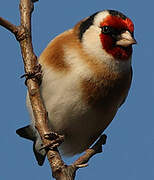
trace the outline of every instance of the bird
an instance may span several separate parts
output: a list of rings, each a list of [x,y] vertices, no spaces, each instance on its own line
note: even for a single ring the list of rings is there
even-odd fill
[[[48,113],[48,125],[52,132],[64,135],[64,142],[58,147],[64,156],[72,156],[81,153],[91,146],[100,136],[112,121],[118,110],[125,101],[127,97],[131,84],[132,78],[132,55],[133,51],[132,46],[137,43],[134,37],[134,25],[131,19],[122,13],[116,10],[103,10],[95,13],[77,23],[73,28],[66,31],[55,37],[47,46],[43,51],[38,60],[42,70],[42,82],[40,86],[40,92],[46,109]],[[28,93],[27,95],[27,105],[31,119],[32,119],[31,124],[16,131],[19,136],[33,141],[33,150],[39,165],[43,165],[46,154],[46,151],[42,148],[42,142],[39,134],[35,127],[35,121]]]

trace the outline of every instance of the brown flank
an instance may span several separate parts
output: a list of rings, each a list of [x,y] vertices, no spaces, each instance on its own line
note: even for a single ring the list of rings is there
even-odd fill
[[[127,73],[120,76],[118,75],[113,76],[107,75],[103,75],[102,73],[102,78],[95,79],[95,80],[92,78],[88,80],[84,80],[81,82],[82,92],[82,97],[85,103],[91,106],[98,107],[102,108],[107,111],[110,111],[110,107],[112,107],[112,104],[117,103],[115,102],[123,103],[128,93],[128,91],[130,87],[132,77],[132,73],[130,72],[131,73]]]

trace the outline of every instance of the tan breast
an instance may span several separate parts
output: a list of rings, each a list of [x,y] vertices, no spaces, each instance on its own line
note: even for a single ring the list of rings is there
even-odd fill
[[[81,82],[82,90],[82,97],[85,103],[86,103],[91,106],[96,107],[102,108],[107,111],[113,107],[111,106],[115,104],[119,105],[123,102],[127,95],[130,87],[132,77],[132,73],[130,70],[130,72],[118,74],[112,73],[113,74],[107,73],[102,73],[102,76],[97,77],[89,79],[90,80],[84,80]]]

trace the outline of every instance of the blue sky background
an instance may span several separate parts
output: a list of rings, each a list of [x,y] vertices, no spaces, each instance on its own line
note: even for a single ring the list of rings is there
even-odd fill
[[[105,9],[115,9],[121,11],[132,19],[135,25],[135,36],[138,42],[138,46],[134,46],[133,63],[133,81],[127,101],[119,110],[115,118],[105,132],[108,136],[107,143],[104,147],[104,153],[97,155],[90,160],[89,167],[79,170],[76,177],[77,180],[92,180],[97,179],[114,180],[112,179],[123,180],[154,180],[154,122],[153,111],[154,105],[153,101],[154,97],[154,74],[153,70],[154,64],[154,14],[153,10],[154,4],[153,0],[134,1],[112,0],[107,1],[97,0],[77,0],[79,1],[67,0],[63,1],[59,0],[40,0],[35,6],[32,23],[33,29],[33,36],[34,50],[38,56],[51,39],[60,33],[74,26],[79,20],[92,14],[97,11]],[[51,180],[51,173],[47,160],[42,168],[38,166],[33,155],[31,142],[18,137],[14,131],[19,128],[29,124],[29,119],[25,104],[26,87],[24,85],[24,80],[19,78],[24,73],[21,55],[19,45],[12,34],[0,27],[0,76],[1,80],[0,87],[0,104],[1,118],[0,135],[1,139],[0,146],[0,179],[5,180],[13,179],[16,180],[35,180]],[[9,1],[11,0],[2,0],[0,7],[0,15],[15,24],[19,24],[19,15],[18,6],[19,0]],[[72,161],[65,159],[68,163]]]

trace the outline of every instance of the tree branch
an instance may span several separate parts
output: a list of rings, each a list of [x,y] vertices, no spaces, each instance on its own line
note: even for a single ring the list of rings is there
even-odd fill
[[[0,25],[2,26],[14,34],[16,34],[18,30],[17,26],[16,26],[12,24],[8,21],[4,19],[1,17],[0,18]]]
[[[23,57],[23,60],[25,72],[27,74],[34,72],[35,68],[37,65],[37,58],[33,51],[32,41],[31,36],[31,12],[32,14],[34,8],[33,6],[33,2],[30,1],[32,0],[20,0],[20,17],[21,23],[18,27],[12,24],[8,21],[2,18],[0,18],[0,25],[1,25],[13,33],[16,37],[20,44],[22,57]],[[48,146],[49,143],[50,145],[50,140],[46,139],[45,135],[50,133],[50,131],[47,124],[48,120],[47,113],[42,101],[40,94],[38,82],[28,78],[27,82],[27,86],[31,103],[35,119],[35,125],[42,139],[44,146]],[[64,162],[63,162],[57,149],[52,150],[50,148],[47,154],[47,155],[50,165],[52,169],[53,175],[65,166]]]
[[[94,156],[95,154],[103,152],[102,151],[102,144],[103,146],[106,142],[107,135],[106,137],[105,133],[104,135],[102,135],[94,145],[92,148],[86,150],[85,154],[84,154],[73,163],[73,165],[74,165],[80,168],[80,167],[83,168],[81,167],[86,167],[87,165],[86,163],[88,162],[90,158]]]
[[[37,58],[33,51],[32,41],[31,36],[31,14],[33,11],[34,7],[33,3],[39,0],[20,0],[20,19],[21,23],[20,26],[16,26],[12,24],[8,21],[0,17],[0,25],[2,26],[11,32],[15,35],[20,44],[21,52],[23,60],[25,72],[27,74],[34,72],[36,67],[38,64]],[[100,137],[100,138],[93,147],[87,150],[84,155],[83,155],[75,161],[72,165],[68,166],[65,164],[60,155],[57,149],[57,148],[52,149],[48,148],[48,150],[47,155],[52,172],[53,177],[57,179],[58,180],[72,180],[75,178],[75,174],[77,170],[78,169],[87,166],[86,162],[87,163],[91,157],[98,153],[102,152],[102,145],[105,144],[106,140],[106,135],[104,135]],[[50,141],[46,136],[51,133],[49,128],[48,127],[48,120],[47,113],[42,101],[40,94],[39,88],[39,84],[36,78],[35,77],[32,79],[28,79],[26,82],[33,111],[33,112],[35,119],[35,125],[41,137],[44,147],[48,147],[49,146],[51,142]]]

